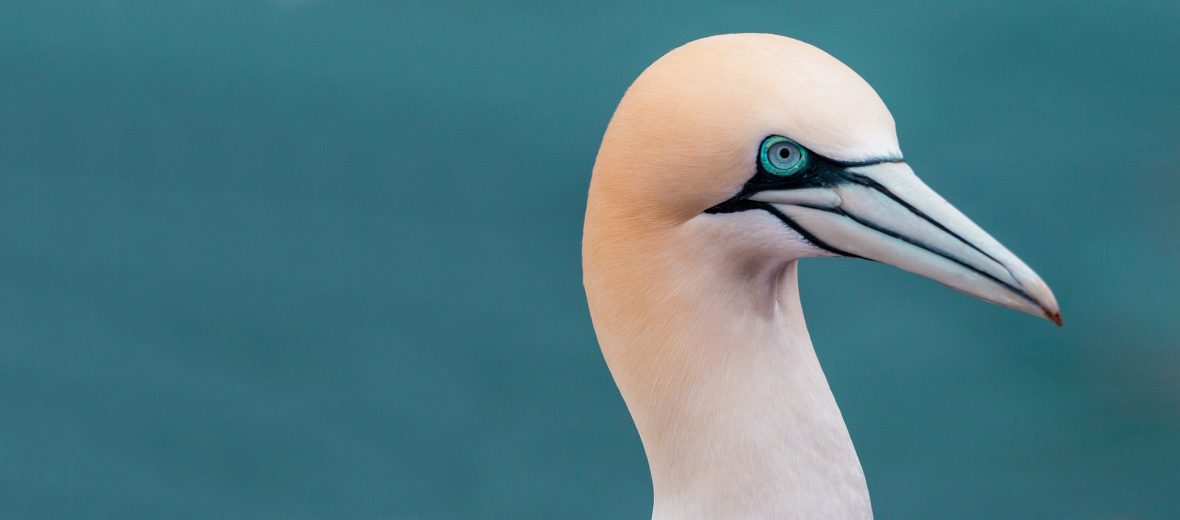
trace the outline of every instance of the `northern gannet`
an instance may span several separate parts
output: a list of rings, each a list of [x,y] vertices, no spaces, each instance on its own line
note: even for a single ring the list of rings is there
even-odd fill
[[[760,518],[860,519],[873,517],[866,482],[843,419],[816,357],[800,308],[796,261],[806,257],[854,256],[891,264],[988,301],[1061,323],[1058,305],[1046,284],[1025,264],[916,177],[900,151],[891,114],[873,89],[849,67],[817,48],[783,36],[738,33],[700,39],[673,50],[648,67],[626,91],[605,132],[590,182],[583,243],[584,284],[595,330],[606,361],[636,425],[648,459],[654,490],[653,519],[727,519]]]

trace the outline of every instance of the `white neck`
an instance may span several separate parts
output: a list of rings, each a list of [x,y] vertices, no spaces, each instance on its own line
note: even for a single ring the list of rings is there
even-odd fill
[[[689,222],[649,248],[625,246],[615,251],[585,251],[586,286],[594,322],[605,357],[636,424],[647,454],[655,493],[653,519],[754,518],[806,518],[863,519],[872,517],[864,476],[841,415],[817,359],[805,325],[799,301],[796,263],[726,256],[724,247],[709,248],[709,223]],[[614,255],[605,261],[597,255]]]

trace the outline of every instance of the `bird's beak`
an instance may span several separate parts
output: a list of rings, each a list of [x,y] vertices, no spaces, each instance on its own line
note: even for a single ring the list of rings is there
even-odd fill
[[[750,202],[768,204],[766,208],[800,232],[817,246],[841,255],[861,257],[885,263],[928,277],[953,288],[990,302],[1042,317],[1061,325],[1059,308],[1050,289],[1033,270],[921,181],[905,162],[884,162],[873,164],[847,166],[819,186],[759,191],[748,196]]]

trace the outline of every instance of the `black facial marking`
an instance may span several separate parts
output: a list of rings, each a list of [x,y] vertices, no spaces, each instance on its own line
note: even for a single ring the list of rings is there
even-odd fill
[[[773,175],[763,168],[759,159],[755,160],[757,172],[733,197],[705,211],[712,214],[732,213],[750,210],[760,210],[768,212],[813,245],[840,256],[864,258],[827,244],[769,203],[749,199],[760,191],[831,187],[843,184],[856,184],[879,192],[913,214],[922,219],[1001,266],[1001,262],[965,238],[951,230],[871,178],[848,170],[853,168],[883,163],[903,162],[901,159],[886,159],[857,162],[836,161],[809,150],[809,163],[806,169],[788,176]],[[1010,284],[944,251],[918,240],[906,237],[883,226],[847,212],[840,208],[819,207],[796,204],[800,206],[845,216],[866,227],[920,248],[951,261],[984,277],[1039,306],[1038,302],[1021,287]]]
[[[746,201],[752,203],[750,209],[759,209],[764,210],[770,213],[801,236],[805,240],[811,244],[837,255],[842,256],[856,258],[864,258],[842,250],[830,245],[816,237],[779,210],[769,203],[757,201]],[[830,211],[824,208],[815,208],[826,211]]]
[[[858,166],[863,166],[885,162],[901,162],[893,159],[859,162],[846,162],[836,161],[809,151],[809,163],[806,169],[788,176],[773,175],[764,169],[759,158],[755,158],[757,173],[731,198],[706,210],[706,213],[716,214],[740,212],[750,210],[762,210],[770,213],[813,245],[837,255],[858,258],[862,257],[842,250],[828,244],[817,238],[769,203],[748,199],[759,191],[827,187],[852,182],[846,169]],[[816,207],[812,209],[834,212],[840,212],[829,208]]]

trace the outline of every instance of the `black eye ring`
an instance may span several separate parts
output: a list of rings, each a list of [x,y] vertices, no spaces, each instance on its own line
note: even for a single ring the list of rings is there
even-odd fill
[[[761,144],[759,157],[762,168],[772,175],[781,176],[789,176],[804,170],[810,162],[810,157],[806,148],[785,137],[775,135],[767,138]]]

